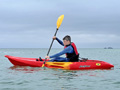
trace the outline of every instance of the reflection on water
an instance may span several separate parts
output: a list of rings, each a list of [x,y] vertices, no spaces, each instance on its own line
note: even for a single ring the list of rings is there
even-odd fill
[[[35,67],[23,66],[11,66],[9,69],[16,71],[23,71],[25,73],[32,73],[36,72],[43,71],[43,70],[48,72],[52,70],[52,72],[54,71],[54,73],[52,73],[51,74],[56,76],[60,79],[64,78],[67,79],[72,79],[76,77],[83,76],[93,76],[98,77],[102,77],[104,76],[99,73],[102,71],[106,71],[104,70],[78,70],[80,71],[76,70],[64,70],[60,69],[50,68],[42,67],[44,68],[39,67]],[[109,69],[107,70],[111,70],[113,69]]]
[[[63,78],[67,79],[71,79],[84,76],[88,76],[99,77],[104,77],[104,74],[101,72],[108,71],[106,70],[78,70],[80,71],[76,70],[72,71],[74,70],[67,70],[55,69],[51,69],[53,70],[57,72],[58,73],[52,74],[54,75],[61,79]],[[112,70],[113,69],[108,69],[108,70]]]
[[[77,73],[77,71],[64,70],[58,69],[52,69],[54,70],[58,73],[52,74],[58,77],[60,79],[69,79],[67,80],[72,79],[73,79],[73,78],[78,76]]]
[[[30,73],[37,72],[43,70],[41,68],[35,67],[23,66],[13,66],[9,68],[9,69],[17,71],[24,71],[26,73]]]

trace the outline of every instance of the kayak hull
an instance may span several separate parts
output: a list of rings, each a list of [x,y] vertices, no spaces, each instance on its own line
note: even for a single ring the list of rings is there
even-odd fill
[[[97,60],[86,60],[88,61],[74,62],[47,62],[45,63],[45,67],[52,68],[64,69],[69,70],[79,70],[94,69],[110,69],[114,67],[115,66],[111,64],[103,61]],[[17,57],[13,56],[5,55],[6,59],[7,57],[11,63],[16,66],[23,66],[38,67],[42,67],[44,61],[44,59],[42,59],[43,61],[36,61],[36,59],[40,60],[37,58],[29,58]]]

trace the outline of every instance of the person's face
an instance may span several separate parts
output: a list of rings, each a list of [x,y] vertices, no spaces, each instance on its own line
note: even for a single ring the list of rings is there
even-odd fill
[[[71,44],[70,43],[70,41],[64,40],[63,41],[64,46]]]

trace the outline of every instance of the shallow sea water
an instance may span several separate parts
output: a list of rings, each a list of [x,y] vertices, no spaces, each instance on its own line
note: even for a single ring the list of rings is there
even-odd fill
[[[120,49],[96,49],[94,48],[90,49],[88,48],[78,49],[79,52],[81,57],[87,58],[89,59],[100,60],[108,62],[114,65],[115,66],[114,69],[108,70],[85,70],[73,71],[57,69],[52,69],[46,68],[46,69],[38,67],[16,67],[11,64],[8,59],[3,56],[5,55],[9,55],[21,57],[29,57],[36,58],[40,56],[43,58],[45,57],[48,49],[44,49],[30,48],[29,49],[25,48],[24,49],[20,48],[22,49],[0,49],[0,90],[120,90]],[[50,53],[50,55],[54,54],[62,50],[63,49],[52,49]]]

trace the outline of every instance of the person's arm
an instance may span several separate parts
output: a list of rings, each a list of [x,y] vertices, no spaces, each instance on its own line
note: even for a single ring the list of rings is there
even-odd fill
[[[73,50],[72,46],[69,46],[62,51],[54,55],[50,56],[50,58],[58,57],[64,54],[68,53],[72,53],[73,51]]]
[[[56,39],[59,43],[60,44],[63,46],[64,46],[63,42],[59,39],[56,37]]]

